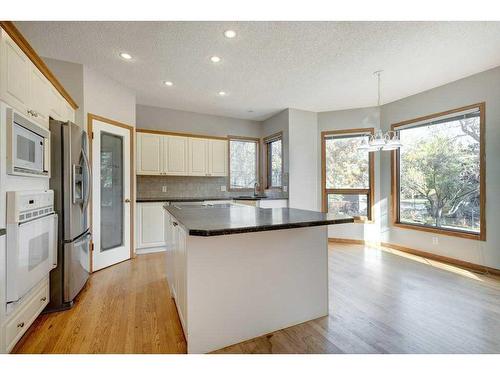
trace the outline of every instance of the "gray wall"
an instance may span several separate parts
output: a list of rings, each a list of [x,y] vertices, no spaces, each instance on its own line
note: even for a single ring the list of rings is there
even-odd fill
[[[325,112],[318,113],[318,130],[319,134],[324,131],[352,129],[359,128],[373,128],[378,129],[380,126],[380,108],[375,107],[357,109]],[[375,153],[375,173],[374,177],[375,181],[374,202],[374,222],[369,224],[350,224],[334,225],[329,227],[329,237],[335,238],[362,239],[376,242],[380,240],[380,221],[381,217],[380,206],[380,153]],[[321,154],[321,140],[319,135],[318,140],[318,149]],[[323,189],[320,185],[320,195]]]
[[[222,136],[233,135],[255,137],[260,137],[261,126],[260,122],[198,113],[141,105],[136,105],[136,118],[137,128],[150,129],[204,135]]]
[[[385,153],[381,157],[381,210],[385,213],[382,217],[382,240],[389,242],[475,263],[481,264],[500,269],[500,233],[497,229],[500,219],[500,67],[482,73],[382,106],[381,113],[381,127],[387,131],[393,123],[481,102],[486,102],[486,195],[487,203],[486,210],[487,238],[485,242],[398,228],[391,228],[389,214],[391,189],[390,155]],[[432,237],[438,238],[438,244],[432,244]]]
[[[289,206],[293,208],[305,209],[318,211],[320,208],[319,190],[320,184],[320,161],[318,149],[318,138],[317,113],[289,108]]]
[[[289,114],[288,110],[284,110],[279,113],[262,122],[260,136],[263,138],[281,132],[283,133],[282,144],[283,179],[283,190],[285,193],[288,189],[289,173],[289,132],[288,128],[289,120]],[[261,160],[261,170],[263,174],[266,173],[266,152],[265,147],[262,147]]]
[[[84,112],[83,108],[84,100],[84,93],[83,78],[84,72],[82,64],[73,63],[49,58],[42,58],[52,72],[62,84],[79,107],[75,113],[75,123],[84,126]]]

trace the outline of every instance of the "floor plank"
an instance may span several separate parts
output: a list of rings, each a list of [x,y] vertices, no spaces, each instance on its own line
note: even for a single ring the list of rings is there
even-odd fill
[[[500,282],[498,278],[482,275],[395,251],[366,248],[360,245],[335,244],[330,246],[329,261],[330,289],[330,315],[219,350],[217,353],[500,353]],[[13,350],[17,353],[186,353],[186,345],[174,304],[166,284],[163,252],[138,256],[134,259],[95,273],[71,310],[40,316]]]

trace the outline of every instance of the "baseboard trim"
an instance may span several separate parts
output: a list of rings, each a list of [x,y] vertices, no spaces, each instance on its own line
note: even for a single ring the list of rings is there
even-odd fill
[[[136,255],[141,255],[145,254],[161,252],[166,251],[167,250],[163,247],[159,247],[161,248],[146,248],[136,249]]]
[[[357,244],[369,246],[384,249],[382,248],[387,248],[396,250],[433,260],[448,264],[469,270],[482,273],[487,273],[500,276],[500,269],[498,269],[469,262],[436,254],[403,246],[385,242],[375,242],[362,240],[341,238],[328,238],[328,241],[332,243],[351,244]]]

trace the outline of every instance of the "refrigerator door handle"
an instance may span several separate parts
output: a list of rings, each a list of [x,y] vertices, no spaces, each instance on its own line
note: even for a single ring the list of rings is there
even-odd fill
[[[85,150],[82,149],[83,158],[84,160],[86,169],[87,169],[85,185],[85,196],[84,200],[83,211],[85,212],[88,206],[90,198],[91,183],[92,181],[90,164],[87,156]]]

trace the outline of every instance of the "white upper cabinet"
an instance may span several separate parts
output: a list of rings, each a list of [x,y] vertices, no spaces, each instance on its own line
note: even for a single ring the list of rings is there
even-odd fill
[[[228,141],[224,140],[210,139],[208,142],[209,146],[208,163],[209,166],[208,173],[211,176],[227,176],[228,162]]]
[[[52,83],[37,67],[9,35],[2,29],[0,29],[1,34],[0,57],[0,99],[24,115],[41,125],[45,127],[49,127],[49,116],[55,119],[63,121],[74,121],[74,110],[55,88]]]
[[[75,121],[75,111],[69,104],[66,100],[63,100],[63,116],[66,121],[70,121],[74,123]]]
[[[2,30],[0,62],[0,93],[2,100],[16,109],[26,116],[30,98],[29,97],[30,60],[10,37]]]
[[[201,137],[192,137],[173,135],[165,135],[148,133],[139,131],[136,136],[137,140],[136,159],[137,175],[163,175],[192,176],[227,176],[228,162],[228,145],[227,140],[221,139],[210,139]]]
[[[208,175],[208,154],[209,144],[207,139],[199,138],[188,138],[189,149],[188,162],[188,174],[194,176],[204,176]]]
[[[163,140],[164,136],[149,133],[137,132],[137,160],[136,162],[137,174],[144,175],[158,175],[163,174],[163,168],[162,164],[163,156]]]
[[[63,114],[63,100],[62,98],[55,88],[51,87],[50,86],[50,91],[48,95],[49,101],[49,113],[50,117],[57,120],[64,121]]]
[[[187,165],[188,167],[188,138],[180,136],[172,136],[168,135],[163,137],[163,145],[164,149],[163,153],[164,157],[164,172],[169,175],[187,175],[188,170]]]
[[[51,89],[51,85],[44,75],[38,70],[34,64],[30,63],[30,102],[32,108],[28,109],[29,113],[33,119],[43,126],[48,128],[49,124],[49,95],[47,95]]]

